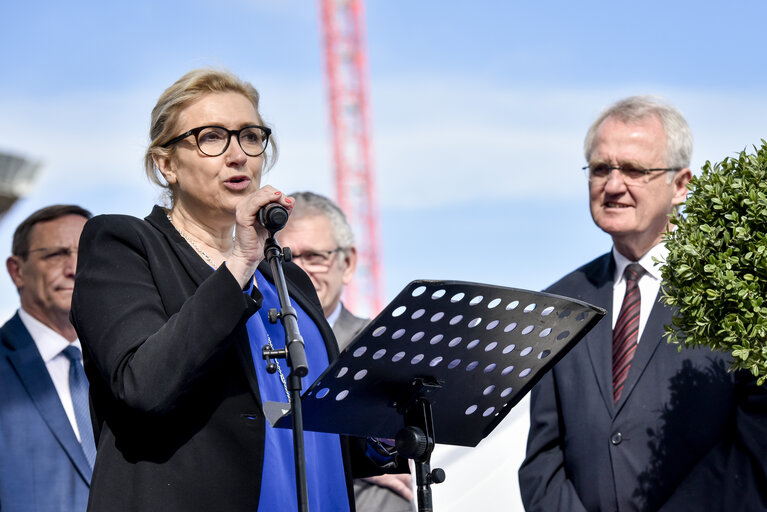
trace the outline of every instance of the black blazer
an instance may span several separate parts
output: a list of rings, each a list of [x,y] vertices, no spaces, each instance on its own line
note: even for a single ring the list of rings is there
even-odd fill
[[[108,215],[91,218],[82,233],[71,318],[84,348],[86,372],[89,378],[98,452],[91,487],[89,511],[256,511],[258,506],[263,459],[264,419],[245,323],[260,308],[260,293],[254,298],[244,295],[235,279],[223,266],[214,272],[176,231],[159,206],[144,221],[128,216]],[[284,269],[291,295],[318,325],[331,361],[339,352],[310,280],[296,265],[286,263]],[[258,269],[271,280],[270,268],[264,261]],[[350,476],[347,471],[347,485],[351,497]]]
[[[527,511],[681,511],[767,510],[767,390],[756,385],[753,377],[743,372],[727,373],[729,356],[706,349],[681,349],[664,341],[664,326],[671,322],[673,310],[659,302],[655,304],[641,338],[620,401],[613,405],[611,366],[612,330],[610,319],[605,318],[535,386],[531,395],[531,421],[526,458],[519,471],[521,494]],[[563,278],[546,291],[580,299],[611,311],[614,265],[610,252]]]

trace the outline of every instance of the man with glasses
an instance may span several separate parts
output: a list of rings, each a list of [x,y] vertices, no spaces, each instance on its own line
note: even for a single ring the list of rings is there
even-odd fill
[[[583,300],[607,309],[610,313],[538,383],[531,393],[531,422],[526,458],[519,471],[521,494],[527,511],[686,510],[766,510],[767,504],[767,390],[756,385],[754,377],[743,372],[727,373],[729,354],[682,348],[665,343],[664,326],[671,323],[673,310],[658,300],[661,277],[659,268],[667,253],[661,239],[670,226],[668,216],[684,201],[692,174],[689,167],[692,144],[690,129],[678,110],[651,97],[630,97],[611,106],[591,125],[584,144],[591,214],[595,224],[613,238],[612,250],[564,277],[546,291]]]
[[[317,291],[324,313],[336,336],[341,351],[345,348],[369,321],[355,316],[346,309],[340,300],[344,286],[351,282],[356,267],[357,257],[353,234],[345,215],[336,204],[326,197],[310,192],[299,192],[291,194],[296,200],[287,225],[278,234],[279,243],[292,249],[294,262],[308,274]],[[354,481],[356,507],[358,512],[412,512],[414,508],[410,475],[388,474]]]
[[[82,368],[80,343],[69,318],[80,234],[91,213],[81,207],[72,205],[55,205],[38,210],[20,224],[13,235],[12,254],[6,261],[7,270],[18,291],[21,305],[18,311],[0,330],[0,508],[4,512],[40,511],[85,512],[93,463],[96,451],[88,404],[88,384]]]

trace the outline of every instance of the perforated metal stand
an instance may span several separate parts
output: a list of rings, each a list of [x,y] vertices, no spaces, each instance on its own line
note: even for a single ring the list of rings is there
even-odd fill
[[[412,428],[420,429],[426,437],[425,453],[412,457],[425,465],[415,476],[426,484],[441,476],[428,468],[428,460],[434,443],[475,446],[490,433],[546,372],[572,348],[605,314],[604,310],[581,301],[539,292],[457,281],[414,281],[407,286],[364,330],[307,390],[302,399],[305,429],[363,437],[402,438]],[[266,417],[278,427],[290,427],[289,415],[278,417],[284,409],[277,404],[265,404]]]

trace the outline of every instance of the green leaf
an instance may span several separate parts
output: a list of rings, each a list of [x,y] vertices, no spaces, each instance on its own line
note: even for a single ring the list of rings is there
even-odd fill
[[[663,237],[669,253],[662,269],[662,301],[679,309],[671,325],[667,327],[667,342],[678,344],[678,348],[703,346],[711,349],[731,352],[733,359],[731,369],[747,370],[756,376],[759,385],[767,381],[767,233],[767,142],[763,141],[752,153],[742,152],[736,156],[724,158],[721,162],[706,161],[700,175],[692,177],[687,187],[690,193],[683,207],[683,214],[673,213],[670,220],[677,228]]]

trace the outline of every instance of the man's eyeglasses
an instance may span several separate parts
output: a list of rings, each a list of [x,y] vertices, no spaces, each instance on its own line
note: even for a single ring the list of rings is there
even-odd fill
[[[639,186],[647,184],[655,173],[677,171],[681,168],[657,168],[645,169],[634,166],[630,164],[612,165],[605,163],[593,163],[582,168],[587,178],[591,184],[597,185],[601,185],[607,182],[612,171],[617,170],[622,174],[624,182],[628,185]]]
[[[292,254],[292,260],[301,260],[301,264],[307,271],[320,272],[326,272],[330,267],[334,259],[334,255],[339,252],[345,249],[341,247],[334,248],[336,249],[325,251],[305,251],[304,253],[296,254]]]
[[[212,157],[222,155],[228,148],[232,135],[236,136],[239,144],[244,153],[251,157],[256,157],[264,153],[267,147],[271,132],[269,128],[256,125],[250,125],[237,130],[229,130],[220,126],[205,126],[192,129],[178,136],[163,144],[162,148],[166,148],[194,134],[197,146],[202,153]]]
[[[47,263],[55,265],[61,265],[69,261],[72,255],[77,255],[78,247],[58,247],[54,248],[38,248],[29,250],[21,255],[26,259],[30,254],[40,252],[40,259]]]

